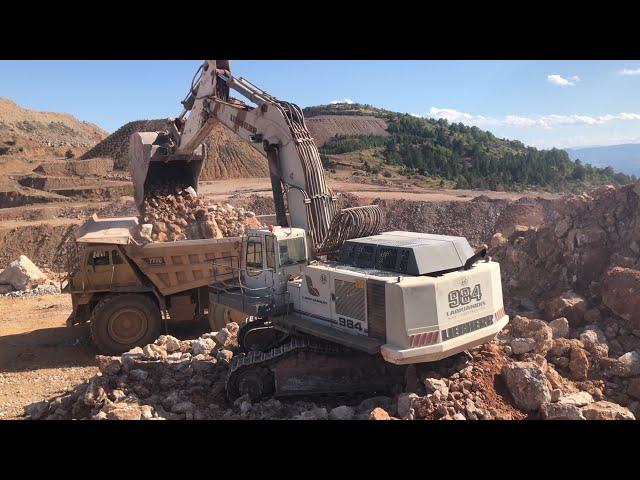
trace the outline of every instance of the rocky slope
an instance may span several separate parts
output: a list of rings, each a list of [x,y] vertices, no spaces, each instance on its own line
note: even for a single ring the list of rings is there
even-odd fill
[[[318,115],[314,116],[305,117],[305,122],[317,146],[320,147],[325,144],[328,140],[337,135],[367,135],[388,136],[387,130],[387,123],[384,119],[371,116],[357,115]]]
[[[208,180],[268,176],[268,168],[266,159],[247,143],[230,132],[223,125],[216,125],[205,141],[208,148],[208,157],[202,170],[200,179],[204,181]],[[128,170],[128,158],[129,138],[131,134],[140,131],[158,131],[166,128],[167,120],[161,119],[141,120],[129,122],[100,142],[82,156],[83,159],[102,157],[113,158],[116,168]]]
[[[0,145],[0,152],[11,153],[25,153],[25,148],[38,146],[43,147],[79,147],[84,148],[89,147],[105,138],[107,133],[99,127],[88,122],[81,121],[66,113],[50,112],[40,112],[24,108],[5,98],[0,98],[0,132],[4,146]],[[23,147],[22,152],[19,147]]]
[[[535,298],[547,292],[573,289],[599,297],[602,280],[610,276],[609,271],[615,266],[636,270],[640,269],[640,182],[632,185],[622,187],[604,186],[588,194],[574,195],[552,203],[551,221],[540,227],[517,232],[508,239],[500,239],[492,253],[500,261],[508,292],[515,295],[525,295]]]

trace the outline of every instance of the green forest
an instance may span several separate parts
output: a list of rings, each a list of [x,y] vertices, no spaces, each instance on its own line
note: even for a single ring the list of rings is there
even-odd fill
[[[583,186],[607,183],[624,184],[637,180],[634,176],[614,172],[611,167],[601,168],[571,160],[565,151],[559,149],[541,150],[526,146],[521,142],[499,138],[474,126],[467,126],[461,123],[450,123],[444,119],[434,120],[386,111],[366,105],[349,104],[312,107],[305,110],[305,115],[334,114],[341,115],[371,115],[384,118],[387,122],[389,136],[361,135],[337,135],[322,146],[320,151],[323,156],[341,154],[375,148],[379,150],[385,164],[401,166],[403,172],[454,181],[456,188],[476,188],[496,190],[516,190],[532,187],[538,187],[556,191],[577,189]]]

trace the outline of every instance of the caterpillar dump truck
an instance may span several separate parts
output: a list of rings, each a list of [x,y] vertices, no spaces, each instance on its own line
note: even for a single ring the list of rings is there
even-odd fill
[[[228,279],[231,275],[229,271],[219,271],[211,264],[214,260],[223,265],[227,258],[238,257],[242,239],[237,237],[157,243],[146,243],[140,237],[140,228],[137,217],[106,218],[101,219],[94,215],[80,227],[67,255],[67,276],[63,291],[71,294],[73,309],[67,321],[68,326],[90,321],[92,340],[102,353],[119,354],[137,346],[143,346],[154,341],[168,325],[182,322],[203,321],[213,326],[241,320],[239,313],[209,304],[208,284],[215,278]]]
[[[246,315],[251,320],[242,324],[237,337],[243,353],[232,358],[226,385],[230,399],[247,394],[254,400],[265,396],[388,390],[402,384],[407,365],[440,360],[492,339],[509,322],[503,304],[499,265],[486,257],[486,250],[474,252],[465,238],[410,232],[382,232],[383,218],[380,208],[372,205],[339,210],[335,194],[328,188],[317,148],[306,126],[302,112],[296,105],[281,101],[242,78],[231,76],[229,61],[207,60],[201,65],[182,104],[184,108],[166,131],[134,133],[131,138],[136,198],[140,203],[155,179],[171,178],[194,184],[206,153],[203,140],[218,121],[263,153],[268,162],[277,221],[268,228],[249,230],[242,238],[238,256],[229,261],[211,260],[213,275],[208,303]],[[230,96],[232,90],[248,99],[252,106]]]

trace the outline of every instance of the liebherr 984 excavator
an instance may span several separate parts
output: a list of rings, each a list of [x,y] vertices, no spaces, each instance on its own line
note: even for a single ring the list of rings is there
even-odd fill
[[[207,153],[203,140],[218,121],[263,153],[268,162],[276,214],[276,225],[246,232],[238,256],[213,261],[208,308],[218,305],[246,315],[250,320],[241,326],[237,338],[243,353],[232,359],[226,389],[230,399],[247,394],[254,400],[265,396],[392,389],[403,381],[405,365],[439,360],[491,340],[508,322],[503,305],[499,264],[485,257],[486,249],[475,254],[465,238],[399,231],[381,232],[383,217],[378,206],[338,209],[336,197],[327,185],[320,156],[298,106],[277,99],[242,78],[231,75],[229,61],[206,60],[194,78],[179,117],[171,120],[168,131],[134,133],[131,138],[130,154],[137,204],[142,205],[146,193],[165,181],[198,190],[198,177]],[[232,90],[247,98],[255,107],[230,96]],[[218,282],[216,272],[227,271]]]

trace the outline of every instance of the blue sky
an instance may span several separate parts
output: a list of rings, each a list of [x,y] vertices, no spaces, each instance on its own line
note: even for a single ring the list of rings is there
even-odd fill
[[[243,76],[275,96],[296,103],[302,107],[344,100],[370,104],[391,110],[472,124],[491,131],[498,136],[521,140],[526,144],[541,147],[568,147],[640,142],[640,61],[253,61],[231,61],[233,75]],[[181,107],[179,103],[187,92],[192,77],[200,62],[196,61],[0,61],[0,95],[30,109],[68,112],[80,119],[96,123],[109,132],[134,119],[167,117],[179,114]]]

